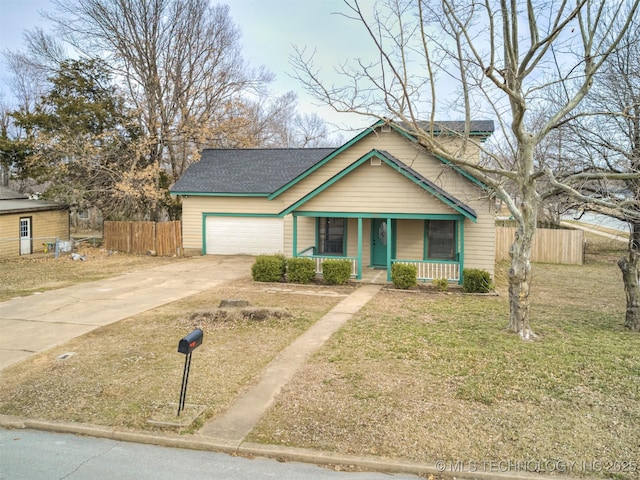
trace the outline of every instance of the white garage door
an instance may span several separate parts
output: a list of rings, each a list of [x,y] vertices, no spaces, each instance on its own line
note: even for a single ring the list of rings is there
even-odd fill
[[[279,218],[220,217],[207,217],[206,224],[206,250],[207,254],[229,255],[234,254],[247,254],[256,255],[261,254],[282,253],[284,237],[283,226],[283,219]]]

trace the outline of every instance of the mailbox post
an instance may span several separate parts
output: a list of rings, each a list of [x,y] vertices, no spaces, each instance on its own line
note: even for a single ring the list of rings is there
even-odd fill
[[[203,332],[201,329],[195,329],[179,341],[178,352],[186,355],[182,381],[182,385],[177,415],[178,417],[184,409],[189,374],[192,351],[202,344]]]

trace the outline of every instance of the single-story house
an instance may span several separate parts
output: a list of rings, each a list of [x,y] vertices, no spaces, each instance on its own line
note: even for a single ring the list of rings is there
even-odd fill
[[[466,171],[427,151],[413,137],[397,126],[380,121],[338,148],[268,149],[203,149],[200,161],[190,166],[170,191],[182,198],[183,245],[186,253],[217,254],[248,254],[283,253],[288,257],[308,256],[316,260],[318,273],[323,261],[329,258],[343,258],[351,260],[353,277],[361,278],[363,268],[386,269],[388,279],[394,261],[417,265],[419,280],[446,278],[452,282],[461,282],[463,268],[479,268],[494,273],[495,253],[495,211],[485,186]],[[476,121],[471,124],[475,141],[482,142],[493,132],[493,121]],[[463,122],[447,122],[441,134],[463,128]],[[452,143],[459,137],[451,135]]]
[[[70,237],[69,208],[63,204],[47,201],[30,199],[25,195],[16,192],[4,187],[0,187],[0,257],[27,255],[48,250],[48,245],[55,244],[56,239],[68,241]]]

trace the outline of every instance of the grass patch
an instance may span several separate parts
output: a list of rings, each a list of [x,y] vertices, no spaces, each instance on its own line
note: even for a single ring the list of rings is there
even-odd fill
[[[253,383],[260,372],[275,355],[337,303],[342,297],[294,295],[269,291],[267,287],[256,286],[247,278],[144,313],[101,328],[2,371],[2,390],[0,394],[0,413],[35,418],[81,422],[135,429],[155,429],[145,422],[179,399],[185,357],[177,352],[178,341],[194,328],[201,327],[204,332],[203,344],[193,353],[186,403],[207,406],[196,426],[225,409],[241,391]],[[244,298],[254,306],[239,313],[220,315],[218,307],[221,299]],[[64,361],[57,358],[66,352],[75,352]]]
[[[86,261],[73,261],[68,254],[63,254],[56,260],[53,254],[37,254],[21,257],[0,258],[0,271],[2,271],[2,280],[0,284],[0,302],[18,296],[26,296],[38,291],[45,291],[69,286],[77,283],[98,280],[141,269],[153,267],[175,262],[189,260],[185,257],[157,257],[119,253],[110,254],[104,249],[83,246],[77,251],[86,257]]]
[[[615,261],[624,253],[624,244],[608,242],[591,241],[585,267],[534,264],[532,327],[541,337],[541,341],[525,343],[506,330],[508,310],[506,291],[506,264],[499,264],[496,281],[500,297],[480,297],[460,295],[419,295],[384,290],[349,322],[305,367],[283,391],[276,402],[249,437],[253,441],[358,454],[371,454],[433,462],[442,458],[481,462],[494,460],[537,461],[536,465],[554,465],[553,461],[576,462],[580,468],[599,462],[638,462],[640,458],[640,356],[640,336],[623,329],[625,301],[621,276]],[[573,474],[603,474],[620,478],[639,478],[640,465],[622,471],[574,471]]]

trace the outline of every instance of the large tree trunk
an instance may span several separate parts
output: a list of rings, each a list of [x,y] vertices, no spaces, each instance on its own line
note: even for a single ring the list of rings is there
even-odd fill
[[[508,276],[509,280],[509,294],[510,314],[509,329],[517,333],[524,340],[530,340],[536,337],[529,327],[529,298],[531,282],[531,265],[530,260],[533,236],[536,228],[535,214],[533,218],[519,224],[516,229],[515,239],[510,248],[511,266]]]
[[[631,330],[636,332],[640,332],[640,254],[640,223],[633,222],[631,225],[632,230],[630,239],[628,257],[624,257],[619,260],[618,264],[622,272],[623,279],[626,296],[626,307],[625,326]]]

